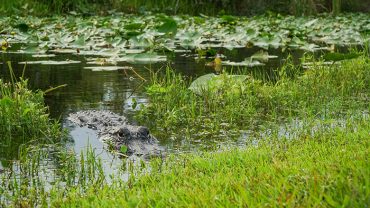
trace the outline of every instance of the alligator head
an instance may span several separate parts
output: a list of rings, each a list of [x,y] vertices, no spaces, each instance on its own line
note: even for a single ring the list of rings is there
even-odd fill
[[[86,126],[89,128],[96,130],[100,138],[107,143],[112,144],[116,150],[120,151],[122,146],[124,145],[127,147],[127,151],[125,154],[129,155],[133,155],[144,156],[144,157],[161,155],[163,148],[158,145],[158,140],[152,135],[150,133],[148,128],[143,126],[138,126],[127,124],[127,119],[124,117],[108,111],[81,111],[69,115],[68,119],[74,123],[80,126]]]
[[[163,150],[158,144],[157,139],[152,135],[150,133],[148,128],[144,126],[120,125],[122,126],[117,126],[111,129],[109,133],[101,136],[103,141],[109,141],[113,143],[116,150],[120,151],[122,145],[124,145],[128,148],[126,154],[131,155],[133,154],[141,156],[142,155],[160,155]]]

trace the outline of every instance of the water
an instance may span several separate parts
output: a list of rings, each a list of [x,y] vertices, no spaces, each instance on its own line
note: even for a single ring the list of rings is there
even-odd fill
[[[93,71],[83,67],[95,65],[86,64],[88,59],[97,56],[87,56],[75,54],[64,54],[56,53],[54,57],[48,57],[40,58],[34,57],[30,54],[14,53],[19,46],[15,45],[10,52],[3,52],[0,67],[0,78],[8,80],[10,76],[6,62],[11,61],[16,75],[21,76],[24,66],[21,62],[40,60],[66,61],[67,60],[80,61],[80,63],[63,65],[50,65],[30,64],[26,65],[25,77],[29,79],[29,84],[31,88],[35,90],[39,89],[44,90],[66,84],[66,87],[61,88],[46,94],[45,100],[52,118],[60,120],[65,128],[69,129],[71,138],[70,146],[78,154],[86,150],[89,146],[101,153],[100,156],[104,161],[111,161],[116,159],[104,149],[104,145],[99,141],[95,132],[86,128],[77,127],[68,122],[66,118],[70,113],[82,110],[108,110],[128,117],[129,121],[134,124],[136,123],[133,116],[142,104],[146,105],[149,101],[147,96],[144,91],[148,82],[145,82],[129,70],[105,71]],[[213,59],[198,59],[195,52],[183,53],[166,54],[169,58],[167,62],[163,62],[154,64],[130,64],[122,62],[117,66],[127,66],[131,67],[142,77],[148,81],[150,78],[150,71],[160,70],[169,65],[178,72],[189,77],[196,77],[208,73],[214,72],[214,68],[206,66],[206,63]],[[161,145],[171,152],[182,152],[202,150],[216,147],[225,146],[225,141],[211,141],[207,143],[194,141],[180,141],[174,142],[167,138],[158,138]],[[280,49],[269,49],[269,54],[278,56],[280,58],[272,59],[262,67],[245,68],[242,70],[254,70],[269,77],[273,70],[283,63],[288,54],[292,54],[293,61],[297,62],[304,52],[299,50],[291,50],[283,51]],[[261,49],[256,48],[243,48],[231,50],[223,48],[214,48],[217,52],[223,54],[229,61],[243,61],[245,57],[250,57]],[[2,156],[2,161],[15,159],[17,156],[17,147],[12,147],[11,154],[7,154]],[[133,100],[136,100],[137,104],[134,109]],[[229,70],[235,70],[236,68],[228,67]]]

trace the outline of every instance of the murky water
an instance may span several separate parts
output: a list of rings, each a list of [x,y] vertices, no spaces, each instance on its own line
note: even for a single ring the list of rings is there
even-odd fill
[[[141,105],[149,102],[144,90],[147,82],[145,82],[129,70],[105,71],[94,71],[83,67],[90,66],[94,66],[87,63],[87,60],[94,56],[90,56],[67,54],[57,54],[53,57],[35,57],[30,54],[14,53],[11,51],[1,53],[2,62],[0,65],[0,78],[9,80],[9,72],[6,61],[11,61],[13,67],[16,75],[20,76],[24,67],[20,62],[28,62],[38,60],[66,61],[67,60],[80,61],[80,63],[60,65],[52,65],[30,64],[26,65],[25,77],[29,79],[29,84],[32,89],[39,89],[44,90],[66,84],[66,87],[61,88],[46,94],[45,101],[50,111],[52,118],[61,120],[64,127],[69,129],[71,138],[71,142],[69,146],[78,154],[85,150],[90,146],[97,152],[100,158],[108,164],[112,165],[114,160],[118,160],[115,156],[106,151],[102,142],[98,140],[96,133],[90,129],[77,127],[68,122],[66,118],[70,113],[82,110],[94,109],[97,110],[108,110],[128,117],[131,123],[135,123],[133,116],[135,112]],[[170,58],[167,62],[163,62],[154,64],[138,64],[118,63],[118,66],[130,66],[142,77],[148,81],[150,78],[150,71],[160,70],[169,65],[174,69],[182,74],[190,77],[194,77],[213,72],[213,68],[205,65],[213,59],[198,59],[196,53],[177,53],[166,55]],[[168,152],[182,152],[202,150],[221,146],[228,146],[222,141],[211,141],[206,144],[195,141],[183,141],[175,143],[167,138],[158,138],[162,146],[166,148]],[[244,68],[243,70],[255,70],[263,74],[270,74],[273,69],[282,64],[288,54],[292,54],[295,61],[302,57],[303,51],[283,51],[280,49],[270,49],[268,53],[280,57],[275,59],[271,59],[265,66],[261,67]],[[232,61],[241,61],[257,52],[259,48],[245,48],[230,50],[222,48],[215,48],[218,52],[222,54]],[[10,154],[6,153],[1,155],[1,160],[3,161],[15,159],[17,154],[17,148],[13,148]],[[235,143],[240,144],[245,143],[245,139],[242,135]],[[112,170],[116,168],[113,167],[106,167],[107,170]],[[134,99],[140,105],[133,105]]]
[[[67,115],[77,111],[90,109],[101,110],[108,110],[128,117],[131,123],[135,123],[133,116],[135,112],[140,106],[140,104],[148,104],[148,98],[144,92],[147,83],[140,79],[131,70],[103,71],[93,71],[83,67],[95,65],[87,64],[87,60],[94,56],[89,56],[66,54],[57,54],[53,57],[35,57],[31,54],[14,53],[17,49],[16,45],[10,52],[2,52],[1,57],[2,61],[0,65],[0,79],[10,80],[10,75],[7,62],[10,61],[17,77],[21,75],[25,65],[19,62],[29,62],[43,60],[63,61],[70,60],[79,61],[82,63],[58,65],[26,64],[25,76],[29,81],[29,86],[34,90],[39,89],[44,90],[66,84],[66,87],[58,89],[47,94],[45,98],[46,105],[48,106],[52,118],[61,120],[64,128],[69,129],[71,140],[70,147],[78,154],[85,150],[90,146],[97,152],[99,156],[105,163],[107,170],[113,170],[112,164],[119,164],[111,161],[119,160],[113,155],[106,151],[102,142],[98,140],[96,132],[86,128],[77,127],[66,120]],[[174,69],[189,77],[193,77],[213,72],[213,68],[206,66],[206,62],[213,60],[197,59],[195,53],[177,53],[168,55],[170,61],[153,64],[138,64],[134,65],[125,63],[119,63],[118,66],[131,66],[142,77],[148,81],[150,78],[150,70],[154,71],[162,69],[169,65]],[[167,138],[158,138],[161,144],[167,151],[178,152],[193,150],[197,148],[204,149],[211,145],[217,145],[217,143],[202,144],[198,143],[191,144],[185,141],[175,144]],[[0,157],[6,167],[9,161],[17,158],[18,152],[18,147],[11,147],[1,144],[1,153]],[[230,60],[240,61],[246,56],[255,53],[258,49],[247,51],[241,48],[240,52],[217,49],[226,55],[234,58]],[[276,62],[270,64],[265,69],[279,64]],[[136,108],[133,108],[133,99],[137,102]]]

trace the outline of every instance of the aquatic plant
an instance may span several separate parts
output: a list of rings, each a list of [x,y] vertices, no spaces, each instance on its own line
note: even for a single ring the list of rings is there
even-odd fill
[[[308,15],[317,14],[323,12],[331,12],[336,13],[341,11],[341,7],[345,11],[362,11],[364,12],[369,11],[369,5],[360,0],[345,1],[331,0],[281,0],[272,2],[267,0],[210,0],[206,1],[186,0],[163,0],[159,1],[149,0],[110,0],[108,1],[96,0],[22,0],[6,1],[8,0],[0,0],[0,11],[13,14],[21,14],[25,15],[30,13],[36,15],[48,15],[51,13],[57,13],[61,14],[71,12],[76,12],[85,14],[107,14],[114,8],[115,11],[121,11],[131,13],[137,13],[158,12],[172,14],[186,14],[197,15],[201,14],[214,15],[220,14],[247,15],[252,15],[270,12],[288,13],[298,15]]]
[[[311,52],[320,51],[332,51],[339,46],[351,47],[367,45],[370,39],[369,33],[368,14],[347,14],[336,16],[298,17],[268,14],[249,18],[241,17],[196,17],[182,16],[150,15],[141,16],[115,15],[107,17],[89,17],[73,16],[45,18],[29,17],[6,17],[0,18],[0,25],[4,34],[1,41],[7,42],[7,50],[38,55],[44,55],[64,53],[69,53],[79,55],[96,55],[105,57],[104,63],[113,65],[119,62],[138,63],[153,63],[167,61],[166,52],[182,53],[186,51],[197,51],[201,57],[203,52],[208,50],[208,56],[214,55],[220,48],[224,50],[229,49],[255,47],[263,50],[260,54],[264,55],[268,49],[295,50],[302,50]],[[247,59],[244,64],[254,65],[258,62]],[[30,62],[36,64],[57,64],[56,62]],[[101,62],[101,57],[92,59],[88,62]],[[70,59],[68,62],[59,62],[65,64],[78,62]],[[227,62],[228,56],[224,62],[232,65],[239,64]],[[12,45],[17,45],[17,49],[12,49]],[[227,20],[235,23],[227,24]],[[269,57],[276,54],[268,54]]]
[[[219,135],[224,136],[225,132],[232,135],[234,129],[256,129],[265,124],[282,123],[290,119],[320,118],[325,119],[337,119],[356,110],[368,111],[370,70],[369,59],[366,54],[358,58],[344,61],[337,65],[323,65],[318,61],[308,70],[304,71],[289,61],[275,72],[277,81],[273,82],[261,80],[252,74],[247,76],[222,74],[218,75],[207,75],[201,77],[190,85],[189,81],[169,68],[163,73],[159,72],[153,73],[152,84],[146,89],[150,98],[150,103],[142,108],[138,118],[143,122],[154,127],[157,131],[178,135],[179,139],[183,139],[184,134],[188,138],[207,138]]]
[[[31,142],[36,140],[38,144],[42,141],[47,142],[52,142],[61,141],[64,134],[58,123],[49,119],[47,111],[47,107],[44,106],[44,92],[40,91],[35,92],[28,89],[28,81],[23,76],[18,79],[13,72],[10,62],[8,62],[8,66],[11,76],[11,82],[6,82],[0,79],[0,135],[2,135],[1,142],[2,148],[3,150],[3,145],[10,147],[18,147],[21,143]]]

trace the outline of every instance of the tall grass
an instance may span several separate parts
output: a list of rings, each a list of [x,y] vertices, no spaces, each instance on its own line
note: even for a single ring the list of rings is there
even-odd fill
[[[0,173],[0,207],[47,207],[51,198],[61,203],[65,194],[83,194],[90,188],[100,189],[103,184],[107,185],[106,177],[103,172],[102,163],[95,152],[90,147],[78,157],[74,152],[65,149],[65,147],[56,145],[34,145],[32,146],[21,146],[19,153],[18,160],[13,162],[11,166]]]
[[[365,55],[357,59],[345,61],[339,65],[325,66],[317,62],[314,67],[304,72],[289,62],[275,72],[280,79],[276,82],[264,82],[256,77],[251,77],[243,83],[236,83],[225,74],[221,75],[222,81],[219,85],[216,92],[212,90],[205,90],[201,96],[195,94],[188,89],[190,83],[167,67],[165,75],[154,74],[151,85],[148,89],[150,104],[141,110],[138,119],[149,125],[155,120],[154,129],[159,129],[164,132],[182,135],[186,132],[191,133],[192,137],[199,135],[206,137],[210,135],[215,136],[234,129],[254,129],[266,123],[282,123],[293,118],[302,119],[311,118],[336,119],[350,115],[350,112],[369,110],[370,78],[370,66],[368,56]]]
[[[9,70],[11,75],[11,82],[7,83],[0,79],[0,131],[1,139],[0,144],[3,145],[12,146],[12,142],[19,143],[29,142],[34,140],[41,141],[46,141],[48,142],[60,140],[64,134],[60,127],[60,125],[50,120],[48,116],[47,109],[44,105],[44,93],[41,91],[34,92],[28,89],[28,81],[21,76],[18,80],[13,72],[11,65],[8,63]]]
[[[109,183],[103,173],[101,162],[90,148],[78,158],[74,153],[56,147],[38,146],[21,148],[19,159],[7,170],[0,174],[0,206],[9,207],[169,207],[257,207],[265,206],[278,207],[367,207],[370,194],[368,187],[370,170],[368,156],[370,145],[369,134],[370,124],[368,115],[363,117],[346,119],[342,126],[318,129],[315,135],[307,134],[303,131],[296,131],[300,136],[293,140],[273,134],[258,141],[258,145],[250,145],[245,148],[236,148],[218,152],[205,152],[194,154],[170,155],[166,159],[158,158],[152,161],[147,168],[129,163],[128,169],[130,176],[126,182],[116,174]],[[50,166],[50,161],[55,165]]]
[[[244,149],[231,149],[221,152],[175,155],[171,155],[164,160],[159,158],[150,162],[150,168],[139,174],[140,169],[130,168],[131,176],[128,181],[123,181],[118,177],[113,177],[111,183],[107,182],[102,174],[101,165],[94,168],[99,162],[93,151],[89,150],[86,155],[78,159],[72,154],[59,152],[59,163],[62,167],[56,170],[51,169],[45,172],[39,171],[43,164],[38,161],[47,156],[38,148],[21,150],[21,163],[13,167],[19,167],[20,172],[11,171],[1,174],[0,199],[0,205],[10,207],[165,207],[259,207],[263,206],[280,207],[366,207],[369,202],[369,167],[368,153],[370,145],[368,137],[370,126],[369,117],[364,117],[360,119],[347,119],[343,127],[337,127],[329,129],[323,128],[318,130],[319,134],[313,135],[302,134],[295,140],[286,139],[273,135],[266,137],[255,146],[250,146]],[[55,172],[64,177],[52,178],[45,180],[45,174],[51,175]]]

